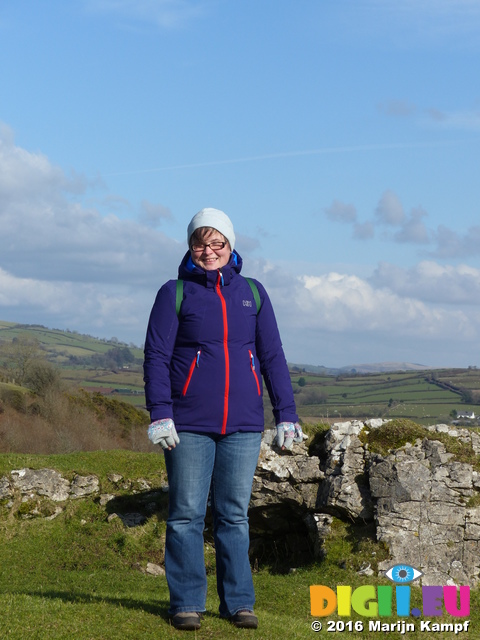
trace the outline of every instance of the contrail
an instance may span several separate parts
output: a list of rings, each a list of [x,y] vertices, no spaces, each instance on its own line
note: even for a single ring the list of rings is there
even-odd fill
[[[351,146],[327,147],[319,149],[286,152],[282,152],[231,159],[218,160],[194,163],[174,165],[154,168],[122,171],[103,174],[104,177],[115,176],[153,173],[158,172],[215,166],[283,158],[350,152],[416,148],[436,146],[445,144],[444,143],[401,143],[379,144]]]

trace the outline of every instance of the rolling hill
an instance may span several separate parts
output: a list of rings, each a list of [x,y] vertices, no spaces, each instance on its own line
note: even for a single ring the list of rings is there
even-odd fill
[[[448,422],[461,412],[474,412],[480,400],[480,371],[475,368],[463,369],[432,369],[424,365],[411,363],[386,362],[337,368],[300,364],[289,364],[299,416],[306,422],[378,417],[408,417],[421,423]],[[38,325],[25,325],[0,321],[0,346],[21,338],[36,340],[48,361],[59,368],[63,379],[71,385],[104,394],[112,394],[139,407],[144,407],[142,362],[144,353],[140,347],[123,343],[114,338],[105,340],[67,330],[51,329]],[[272,424],[271,412],[267,395],[265,414],[267,426]],[[129,356],[126,360],[113,360],[113,355],[118,356],[120,352]]]

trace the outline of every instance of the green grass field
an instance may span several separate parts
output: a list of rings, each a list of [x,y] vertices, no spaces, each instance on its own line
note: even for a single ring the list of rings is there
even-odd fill
[[[326,559],[320,563],[312,563],[287,574],[278,574],[265,565],[254,572],[259,627],[256,631],[240,630],[219,617],[214,575],[215,561],[211,547],[205,545],[208,577],[207,612],[200,631],[193,633],[178,632],[170,626],[168,614],[168,590],[165,577],[154,577],[144,572],[147,562],[162,563],[167,499],[161,497],[156,509],[141,526],[125,527],[119,519],[108,521],[108,510],[91,497],[68,501],[64,512],[52,520],[43,518],[25,519],[15,516],[3,501],[0,505],[0,543],[2,551],[0,570],[0,637],[16,640],[36,639],[41,640],[128,640],[188,637],[222,640],[226,638],[256,638],[260,640],[301,640],[314,637],[331,637],[374,640],[380,637],[380,631],[369,631],[369,619],[356,614],[341,618],[334,612],[326,618],[313,617],[310,611],[310,585],[325,585],[335,590],[338,585],[352,586],[392,584],[384,578],[359,576],[357,572],[362,563],[384,557],[385,550],[365,536],[365,527],[355,527],[336,521],[326,545]],[[11,470],[25,467],[57,469],[70,479],[74,473],[95,474],[100,478],[102,492],[115,493],[118,504],[127,509],[137,481],[144,478],[156,489],[165,482],[163,458],[160,454],[143,454],[126,451],[110,451],[47,456],[1,454],[0,459],[0,477]],[[464,640],[480,637],[480,593],[476,588],[471,594],[470,630],[454,636]],[[418,627],[414,633],[389,632],[387,637],[395,639],[423,640],[430,637],[452,640],[452,632],[425,633],[420,631],[420,619],[407,618]],[[130,488],[118,490],[107,477],[114,472],[131,482]],[[412,606],[420,605],[420,589],[416,586],[412,591]],[[446,614],[432,622],[450,623],[459,621]],[[381,619],[382,623],[396,623],[399,618],[394,614]],[[315,635],[311,625],[321,621],[324,628]],[[355,624],[363,626],[363,631],[355,630]]]
[[[452,412],[475,411],[476,404],[462,401],[461,389],[467,389],[475,393],[480,387],[480,371],[459,369],[422,372],[404,372],[332,377],[332,376],[292,374],[292,381],[299,414],[306,422],[313,418],[328,421],[344,419],[381,417],[385,418],[408,417],[424,424],[436,422],[451,422]],[[452,388],[443,388],[437,383],[448,383]],[[298,381],[303,377],[306,382],[301,387]]]

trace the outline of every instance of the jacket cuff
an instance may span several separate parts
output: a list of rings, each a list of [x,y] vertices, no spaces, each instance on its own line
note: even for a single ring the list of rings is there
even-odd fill
[[[279,413],[274,411],[275,423],[276,426],[283,422],[293,423],[294,424],[299,421],[298,416],[296,413],[287,413],[283,412]]]
[[[151,423],[157,420],[169,419],[173,419],[173,413],[170,407],[165,407],[156,407],[150,411],[150,419]]]

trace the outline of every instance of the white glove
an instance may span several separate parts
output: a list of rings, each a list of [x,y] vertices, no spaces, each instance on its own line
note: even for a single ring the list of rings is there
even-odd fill
[[[302,442],[308,438],[303,432],[299,423],[282,422],[276,426],[277,432],[274,442],[279,448],[283,450],[285,449],[289,450],[293,447],[293,442],[297,443]]]
[[[175,447],[180,441],[176,431],[174,423],[171,418],[158,420],[151,423],[148,428],[148,437],[153,444],[159,444],[164,450],[167,449],[169,450]]]

